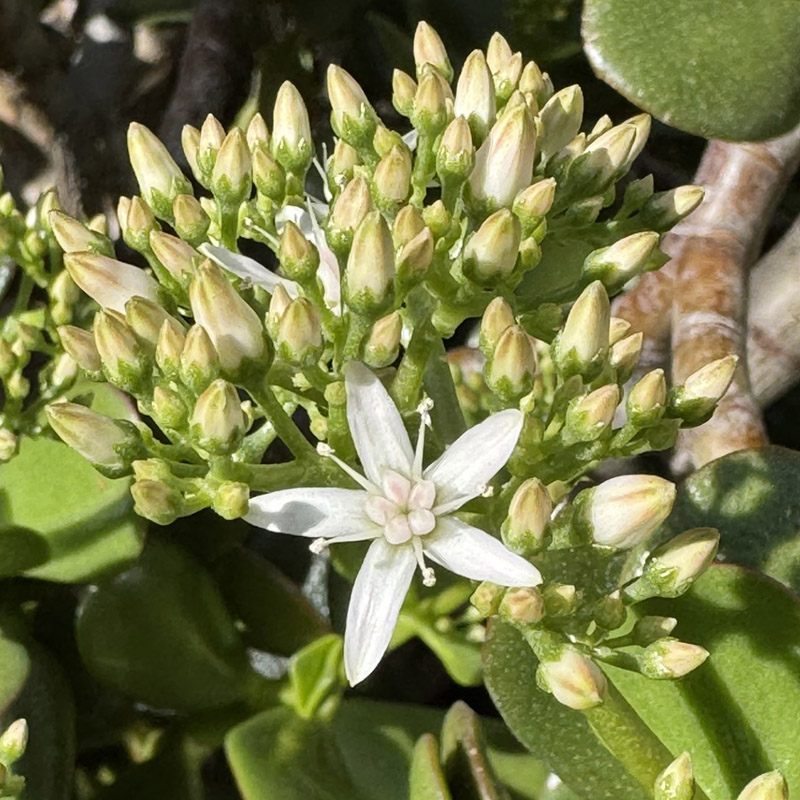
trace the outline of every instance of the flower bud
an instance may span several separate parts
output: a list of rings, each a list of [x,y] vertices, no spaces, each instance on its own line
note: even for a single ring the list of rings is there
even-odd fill
[[[0,337],[0,377],[7,378],[12,374],[17,367],[17,356],[12,346],[4,339]]]
[[[291,298],[282,284],[277,284],[272,294],[266,320],[266,325],[269,335],[275,340],[278,335],[278,329],[281,318],[291,302]]]
[[[123,239],[128,246],[138,252],[146,253],[149,249],[149,236],[154,231],[160,231],[161,227],[149,207],[141,197],[135,196],[129,200],[125,217],[120,219],[120,225]]]
[[[320,262],[320,257],[317,249],[303,234],[294,222],[286,221],[281,236],[278,253],[279,260],[286,276],[295,281],[302,283],[309,281],[315,276]]]
[[[583,116],[583,95],[579,86],[574,85],[561,90],[550,98],[539,113],[540,130],[539,139],[539,147],[545,162],[557,153],[578,134]]]
[[[28,726],[25,719],[17,719],[5,730],[0,738],[0,759],[4,765],[11,766],[23,756],[27,747],[28,737]]]
[[[129,464],[124,455],[124,449],[133,447],[137,439],[131,431],[121,426],[114,420],[84,406],[69,402],[61,401],[47,406],[46,410],[48,421],[52,429],[62,440],[95,466],[104,470],[111,474],[120,474]]]
[[[95,343],[102,362],[103,372],[111,383],[127,391],[135,392],[144,376],[149,365],[147,357],[131,329],[122,319],[112,312],[99,311],[95,316],[93,328]]]
[[[646,646],[655,641],[669,636],[675,628],[677,624],[677,620],[671,617],[651,616],[645,616],[636,621],[632,632],[635,643],[641,646]]]
[[[538,107],[542,107],[548,99],[548,82],[538,66],[534,61],[528,61],[522,71],[518,85],[519,90],[526,95],[532,95],[535,100]]]
[[[396,249],[400,249],[410,242],[422,232],[426,226],[421,214],[417,208],[411,205],[405,205],[398,213],[394,221],[392,233],[393,242]]]
[[[322,354],[323,344],[322,330],[317,312],[313,305],[305,298],[298,298],[291,301],[279,320],[277,340],[277,352],[280,358],[293,365],[300,367],[308,367],[316,363]]]
[[[488,618],[495,615],[498,611],[504,592],[502,588],[488,581],[483,581],[476,589],[470,597],[470,602],[483,618]]]
[[[433,236],[429,228],[425,227],[416,236],[401,249],[397,259],[398,271],[402,279],[416,280],[424,274],[432,262],[435,250]]]
[[[336,191],[340,189],[353,179],[354,173],[354,167],[360,163],[357,151],[350,145],[342,139],[337,139],[333,153],[327,164],[327,173],[330,186]]]
[[[127,142],[130,161],[143,197],[147,203],[160,218],[172,220],[172,204],[177,194],[192,194],[192,186],[169,154],[166,148],[154,134],[144,126],[134,122],[128,128]]]
[[[328,230],[330,244],[342,253],[350,249],[355,231],[367,215],[374,209],[368,183],[364,177],[357,176],[346,185],[334,204],[329,223]]]
[[[197,399],[190,421],[190,433],[201,448],[213,454],[228,454],[237,448],[245,432],[246,421],[237,392],[233,385],[222,379],[217,379],[211,383]]]
[[[52,232],[62,250],[66,253],[80,252],[87,251],[91,253],[98,253],[109,257],[114,255],[113,246],[108,238],[90,230],[80,222],[59,210],[51,210],[48,217]]]
[[[156,480],[137,480],[131,487],[131,491],[134,501],[134,508],[137,514],[159,525],[168,525],[175,521],[181,514],[183,504],[180,492],[162,481]]]
[[[669,400],[670,410],[688,425],[696,425],[706,420],[713,412],[717,404],[728,389],[733,378],[738,360],[737,356],[731,355],[716,360],[702,367],[690,375],[682,386],[675,387],[672,391]]]
[[[150,234],[150,246],[154,255],[159,262],[171,275],[180,280],[185,279],[194,273],[196,261],[200,258],[196,250],[181,239],[160,231],[155,231]]]
[[[192,125],[186,124],[182,127],[181,136],[181,144],[187,162],[195,178],[199,181],[202,179],[202,174],[199,168],[198,159],[198,154],[200,143],[200,131]]]
[[[19,370],[10,376],[6,381],[6,390],[9,398],[16,400],[22,400],[26,398],[30,392],[30,382]]]
[[[501,104],[506,103],[515,91],[521,77],[523,66],[523,60],[521,52],[515,53],[497,68],[492,70],[492,74],[497,100]]]
[[[449,82],[453,80],[454,72],[443,43],[437,32],[426,21],[420,21],[417,26],[413,42],[413,53],[418,76],[426,63],[434,66],[444,77]]]
[[[647,647],[641,657],[640,666],[643,675],[652,679],[676,679],[682,677],[695,669],[705,662],[709,655],[708,651],[699,646],[685,643],[673,638],[666,638],[654,642]]]
[[[515,320],[512,309],[505,299],[496,296],[488,305],[482,317],[480,332],[480,350],[490,359],[501,336],[507,329],[515,324]]]
[[[626,407],[628,419],[636,426],[652,425],[664,414],[667,392],[665,376],[663,369],[656,369],[646,374],[632,387],[628,396]]]
[[[505,114],[495,123],[486,139],[475,154],[475,166],[467,184],[467,199],[473,206],[489,210],[501,207],[511,207],[516,196],[531,183],[536,148],[536,130],[532,119],[526,107],[518,106]]]
[[[571,401],[567,409],[564,432],[565,442],[587,442],[596,440],[611,427],[620,398],[619,387],[615,384],[610,384],[597,389],[585,396]]]
[[[531,391],[536,370],[536,357],[528,335],[521,326],[513,325],[505,330],[501,335],[486,371],[487,383],[492,391],[505,400],[510,401],[517,399]]]
[[[76,284],[102,307],[123,313],[126,302],[133,296],[139,296],[157,302],[158,298],[158,284],[141,269],[105,256],[84,252],[78,253],[66,254],[64,259],[65,267]]]
[[[156,345],[155,360],[159,368],[166,377],[173,380],[178,378],[182,353],[186,338],[180,326],[170,319],[164,322],[160,329]]]
[[[99,373],[102,368],[102,363],[94,341],[93,333],[71,325],[65,325],[58,328],[59,338],[64,349],[78,365],[82,369],[88,373],[93,374]]]
[[[331,124],[335,133],[342,139],[357,148],[370,144],[377,125],[377,116],[361,87],[347,71],[332,63],[328,68],[327,77],[328,96],[332,107]]]
[[[282,167],[288,171],[302,174],[309,168],[313,155],[313,146],[307,109],[297,88],[287,80],[281,85],[276,98],[273,115],[272,154]]]
[[[607,292],[598,280],[586,287],[571,308],[564,326],[557,341],[555,351],[555,360],[558,368],[565,377],[580,374],[586,377],[593,377],[602,367],[608,351],[608,341],[610,321],[610,306]]]
[[[495,89],[492,75],[482,51],[474,50],[467,58],[458,79],[454,104],[454,112],[457,117],[464,117],[469,124],[473,139],[478,144],[482,143],[495,120],[496,110]]]
[[[236,126],[226,136],[217,154],[211,177],[211,188],[216,198],[229,208],[236,208],[250,196],[252,181],[252,174],[251,153],[244,132]]]
[[[456,183],[460,183],[467,179],[473,169],[475,152],[472,141],[472,136],[467,120],[463,117],[457,116],[449,124],[443,134],[437,154],[437,172],[441,181],[452,181]]]
[[[693,800],[695,788],[691,759],[688,753],[684,752],[661,772],[656,779],[654,791],[655,795],[654,800]]]
[[[215,512],[224,519],[229,520],[239,519],[246,515],[249,507],[249,486],[245,483],[226,481],[219,486],[215,492],[212,501],[212,507]]]
[[[493,73],[498,71],[504,64],[512,58],[513,52],[507,40],[499,32],[495,32],[490,39],[487,48],[487,62],[489,67]]]
[[[620,590],[616,590],[599,599],[595,604],[592,613],[594,620],[599,626],[608,630],[615,630],[623,625],[627,617],[627,612],[625,604],[622,599]]]
[[[414,127],[421,132],[436,136],[445,126],[447,121],[446,93],[441,75],[434,69],[430,67],[424,67],[421,74],[414,100],[414,106],[411,118]]]
[[[388,366],[394,362],[398,355],[403,325],[401,315],[397,310],[390,314],[377,320],[373,325],[364,347],[364,360],[367,365],[376,369]]]
[[[611,347],[609,359],[609,363],[616,371],[616,378],[619,383],[625,383],[631,376],[640,356],[643,343],[643,332],[637,332],[626,337]]]
[[[654,551],[645,566],[643,578],[657,582],[660,596],[671,597],[679,596],[689,589],[693,582],[708,569],[716,555],[720,539],[719,531],[713,528],[695,528],[681,533]]]
[[[509,505],[508,515],[502,526],[501,531],[503,541],[511,550],[524,556],[532,555],[540,550],[544,543],[546,530],[549,523],[553,508],[552,500],[546,486],[537,478],[530,478],[521,484],[514,494]]]
[[[252,117],[247,127],[246,134],[246,140],[249,148],[253,153],[258,149],[268,147],[270,138],[268,127],[261,113],[257,112]]]
[[[611,317],[609,327],[609,344],[613,345],[627,336],[631,331],[632,325],[627,321],[618,317]]]
[[[661,525],[671,512],[676,492],[674,484],[659,477],[650,475],[623,475],[608,480],[597,486],[580,493],[576,502],[593,541],[598,545],[620,549],[629,549],[644,541]]]
[[[252,161],[253,175],[253,181],[258,192],[276,203],[280,204],[285,196],[286,180],[283,168],[266,151],[259,149],[253,155]]]
[[[543,590],[543,595],[545,606],[546,616],[557,617],[571,616],[577,608],[580,600],[580,596],[575,586],[570,584],[563,584],[554,582],[547,585]]]
[[[382,210],[391,216],[395,215],[400,207],[405,204],[411,189],[411,174],[412,166],[410,156],[399,148],[395,147],[385,156],[379,162],[373,175],[373,183],[376,205]]]
[[[644,148],[648,139],[651,127],[651,119],[650,115],[646,113],[642,113],[626,120],[621,124],[632,126],[636,132],[636,136],[632,146],[622,167],[620,174],[627,172],[633,162],[639,155]]]
[[[191,195],[181,194],[176,197],[173,203],[174,227],[180,238],[195,246],[206,240],[207,234],[211,221],[199,202]]]
[[[537,671],[537,681],[553,694],[560,703],[575,710],[586,710],[602,704],[607,692],[607,681],[603,673],[595,663],[571,646],[565,646],[559,659],[551,661],[541,661]]]
[[[535,183],[522,190],[514,199],[512,209],[521,222],[524,236],[530,236],[542,222],[552,206],[555,197],[556,181],[552,178],[546,178]]]
[[[611,293],[618,291],[630,280],[646,269],[650,260],[658,245],[659,235],[653,232],[640,232],[623,238],[609,247],[592,252],[584,263],[583,272],[586,277],[592,280],[600,280]]]
[[[417,85],[413,78],[402,70],[394,69],[392,81],[392,102],[395,109],[402,115],[409,118],[413,113],[414,105],[414,100],[417,90]]]
[[[477,231],[467,242],[464,252],[464,272],[469,277],[481,283],[508,277],[514,269],[521,240],[521,226],[516,217],[507,209],[501,209],[485,220]]]
[[[348,307],[362,314],[371,315],[379,313],[391,302],[393,282],[395,271],[392,239],[386,222],[380,212],[375,211],[368,213],[356,230],[347,263],[344,292]]]
[[[668,231],[695,210],[703,200],[704,190],[701,186],[685,185],[672,190],[652,195],[642,208],[638,218],[643,226],[661,232]]]
[[[219,357],[211,339],[206,330],[201,325],[193,325],[186,335],[183,348],[181,352],[179,369],[181,381],[196,393],[202,392],[216,377],[219,371]]]
[[[55,277],[50,287],[50,293],[51,301],[68,306],[72,306],[78,302],[81,296],[81,292],[70,275],[67,271],[61,271]]]
[[[422,210],[422,218],[424,222],[430,229],[435,239],[439,239],[447,234],[451,226],[452,218],[441,199],[440,199],[429,205],[424,206]]]
[[[11,431],[5,428],[0,428],[0,464],[9,462],[18,452],[19,448],[19,441],[17,436]]]
[[[538,623],[544,617],[544,606],[541,591],[536,587],[521,587],[507,590],[504,594],[498,610],[502,619],[516,625],[532,625]]]
[[[207,114],[200,131],[199,146],[197,157],[198,165],[207,183],[213,171],[218,154],[226,135],[224,127],[213,114]]]
[[[257,314],[236,291],[216,264],[207,259],[198,267],[190,286],[190,303],[195,321],[205,329],[214,345],[222,370],[233,375],[239,371],[244,360],[259,360],[266,352],[263,327]]]
[[[179,326],[178,322],[171,317],[163,307],[151,301],[138,297],[134,297],[126,303],[125,310],[126,320],[131,329],[140,341],[154,352],[155,350],[161,328],[166,321],[171,321],[174,325]]]
[[[156,386],[153,391],[152,408],[152,415],[161,429],[179,429],[186,423],[188,410],[180,396],[172,390],[162,386]]]
[[[789,800],[788,786],[782,775],[776,771],[765,773],[757,777],[750,782],[739,795],[737,800]]]
[[[604,190],[610,182],[626,171],[627,158],[636,139],[637,131],[633,125],[622,124],[614,127],[589,142],[584,151],[584,157],[580,161],[582,169],[577,159],[569,178],[587,187],[583,194]]]

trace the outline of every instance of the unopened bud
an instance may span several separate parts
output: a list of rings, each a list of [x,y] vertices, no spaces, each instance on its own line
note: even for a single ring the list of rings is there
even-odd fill
[[[205,241],[211,221],[199,202],[193,196],[183,194],[177,196],[173,204],[174,224],[175,229],[181,239],[185,240],[193,245],[197,245]]]
[[[429,228],[425,227],[416,236],[401,249],[397,259],[398,271],[401,278],[415,280],[421,277],[431,264],[434,256],[435,247],[432,233]]]
[[[481,320],[480,337],[480,350],[490,359],[501,336],[507,329],[515,324],[515,320],[513,312],[506,300],[501,297],[495,297],[488,305]]]
[[[280,358],[289,363],[299,367],[311,366],[319,360],[323,347],[323,340],[320,322],[317,312],[313,305],[305,298],[298,298],[291,301],[282,315],[278,326],[277,345],[277,352]]]
[[[509,506],[508,515],[501,529],[503,542],[512,550],[524,556],[531,555],[539,551],[543,544],[553,508],[552,500],[546,486],[537,478],[530,478],[520,485],[513,496]]]
[[[203,449],[215,454],[226,454],[235,450],[245,433],[246,421],[237,392],[233,385],[222,379],[217,379],[198,397],[190,421],[190,432],[199,446]]]
[[[101,371],[102,363],[91,332],[69,325],[58,327],[59,337],[62,345],[66,351],[78,365],[82,369],[88,373],[95,374]]]
[[[571,616],[577,608],[580,598],[579,594],[575,586],[570,584],[550,583],[544,588],[543,593],[546,615],[552,617],[558,617]]]
[[[597,374],[602,367],[607,353],[610,321],[610,306],[607,292],[599,281],[595,281],[584,290],[571,308],[555,349],[555,358],[557,366],[565,377],[580,374],[586,377],[591,377]]]
[[[422,217],[424,222],[430,229],[435,239],[440,239],[449,231],[452,221],[452,217],[440,198],[433,203],[424,207],[422,211]]]
[[[537,64],[533,61],[528,61],[523,70],[518,85],[519,90],[527,95],[532,95],[536,102],[538,107],[542,107],[548,100],[548,81]]]
[[[212,509],[225,520],[239,519],[246,515],[249,505],[249,486],[245,483],[228,481],[223,483],[217,488],[212,501]]]
[[[364,219],[374,208],[368,183],[364,177],[357,176],[346,185],[334,204],[330,219],[328,231],[331,246],[342,252],[347,252],[351,247],[355,231]]]
[[[570,180],[575,180],[583,189],[583,195],[603,191],[610,182],[626,171],[627,158],[636,139],[637,131],[633,125],[623,124],[612,128],[588,143],[582,158],[577,159],[570,173]]]
[[[688,752],[684,752],[661,772],[656,779],[654,789],[655,796],[653,800],[693,800],[695,788],[691,759]]]
[[[504,36],[496,31],[491,37],[487,47],[487,63],[493,73],[497,71],[507,62],[512,58],[513,52],[508,42]]]
[[[153,391],[152,408],[153,417],[161,429],[179,429],[185,424],[188,414],[188,409],[179,395],[170,389],[162,386],[156,386]]]
[[[531,391],[536,370],[536,357],[528,335],[521,326],[513,325],[501,334],[493,355],[488,365],[486,378],[489,386],[494,393],[508,401],[518,399]]]
[[[445,130],[437,154],[437,173],[442,181],[448,180],[459,183],[467,179],[473,169],[475,153],[470,129],[466,119],[461,116],[456,116],[449,124]]]
[[[787,782],[777,770],[769,773],[762,774],[751,781],[738,796],[737,800],[789,800],[789,794]]]
[[[523,60],[521,52],[517,52],[496,69],[491,70],[494,83],[496,96],[499,103],[506,103],[511,98],[517,87],[523,70]]]
[[[521,587],[507,590],[503,596],[499,609],[499,614],[502,619],[517,625],[530,625],[538,623],[544,615],[544,610],[541,592],[537,587]]]
[[[131,487],[131,491],[134,501],[134,510],[141,516],[159,525],[169,525],[180,516],[183,504],[180,492],[160,480],[137,480]]]
[[[559,702],[568,707],[577,710],[585,710],[602,704],[607,692],[607,681],[603,673],[595,663],[571,646],[565,646],[558,660],[541,662],[537,671],[537,681],[550,691]]]
[[[738,360],[736,356],[731,355],[716,360],[704,366],[690,375],[682,386],[675,387],[670,394],[669,403],[672,412],[683,419],[686,425],[696,425],[706,420],[713,412],[717,404],[729,387],[735,372]]]
[[[420,21],[416,29],[413,44],[413,53],[418,75],[426,63],[433,65],[444,77],[449,83],[453,78],[454,72],[443,43],[437,32],[426,21]]]
[[[550,98],[539,113],[540,128],[539,147],[545,161],[557,153],[565,146],[574,139],[580,128],[583,116],[583,95],[579,86],[574,85],[561,90]]]
[[[373,177],[376,205],[387,214],[394,216],[400,207],[404,205],[410,193],[412,164],[409,155],[396,146],[385,156],[381,159],[376,168]]]
[[[394,69],[392,80],[392,102],[395,109],[402,115],[409,118],[413,113],[414,105],[414,100],[417,90],[417,85],[413,78],[402,70]]]
[[[192,173],[197,180],[201,180],[203,176],[200,170],[198,162],[198,155],[200,140],[200,131],[192,125],[186,124],[182,127],[181,136],[181,143],[184,154]]]
[[[260,148],[268,148],[270,138],[268,127],[261,113],[257,112],[252,118],[247,126],[246,135],[246,139],[249,149],[253,152]]]
[[[180,376],[183,383],[188,386],[196,393],[203,391],[219,373],[219,357],[211,339],[206,330],[201,325],[194,325],[187,332],[180,358]]]
[[[713,561],[718,549],[720,535],[718,529],[705,527],[692,529],[683,532],[655,550],[646,564],[642,578],[657,584],[659,596],[675,597],[684,593],[700,575],[706,571]]]
[[[149,248],[149,237],[153,231],[160,231],[161,227],[157,221],[150,208],[141,197],[135,196],[127,203],[127,213],[125,217],[120,219],[120,223],[123,239],[128,246],[138,252],[147,252]]]
[[[333,153],[328,162],[327,171],[329,182],[334,191],[341,189],[348,182],[352,180],[354,175],[354,167],[360,163],[360,161],[357,151],[350,145],[342,139],[337,139]]]
[[[78,302],[81,296],[81,292],[68,271],[62,271],[57,274],[52,283],[50,289],[50,297],[53,302],[63,304],[67,306],[73,306]]]
[[[129,126],[127,138],[129,157],[142,195],[148,204],[159,217],[168,220],[172,219],[172,204],[177,194],[192,194],[192,185],[181,171],[159,139],[145,126],[134,122]]]
[[[630,378],[639,359],[643,343],[643,332],[638,332],[626,337],[611,347],[609,359],[610,366],[616,370],[616,378],[619,383],[624,383]]]
[[[318,249],[306,238],[298,227],[292,221],[286,221],[281,236],[278,254],[279,260],[284,272],[288,278],[301,283],[307,282],[315,277],[320,261]]]
[[[108,313],[101,311],[96,314],[93,328],[95,343],[102,362],[103,371],[109,381],[115,385],[128,391],[134,391],[144,377],[148,366],[146,355],[130,327],[112,312]]]
[[[313,158],[313,146],[307,109],[297,88],[287,80],[281,85],[276,98],[273,115],[272,155],[286,170],[297,173],[305,173]]]
[[[623,124],[631,126],[636,130],[636,137],[626,159],[620,174],[624,174],[628,170],[630,166],[643,150],[649,136],[652,121],[650,115],[646,113],[642,113],[626,120]]]
[[[584,275],[593,280],[601,280],[610,292],[618,291],[630,280],[638,275],[648,267],[651,257],[658,247],[659,235],[653,232],[640,232],[626,237],[607,248],[593,252],[586,260],[583,267]]]
[[[499,608],[504,592],[502,588],[491,582],[483,581],[476,589],[470,598],[470,602],[483,618],[488,618],[495,615]]]
[[[199,167],[207,183],[209,183],[219,151],[225,139],[226,134],[223,126],[213,114],[207,114],[200,131],[199,146],[197,157]]]
[[[512,209],[521,222],[524,237],[531,235],[542,222],[552,206],[555,197],[556,181],[552,178],[546,178],[535,183],[522,190],[514,199]]]
[[[52,232],[62,250],[66,253],[87,251],[93,253],[97,253],[108,256],[113,256],[113,246],[108,238],[90,230],[80,222],[59,210],[51,210],[48,218]]]
[[[226,136],[217,154],[212,173],[211,184],[214,195],[225,205],[230,208],[236,208],[249,197],[252,183],[251,178],[252,174],[251,155],[244,132],[236,126]]]
[[[584,397],[571,401],[567,409],[564,432],[565,438],[571,442],[579,441],[583,442],[594,441],[610,429],[620,398],[620,392],[617,384],[609,384],[593,391]]]
[[[155,355],[156,364],[166,377],[172,380],[176,379],[179,374],[181,356],[186,338],[181,328],[172,320],[166,320],[162,325],[158,336]]]
[[[28,726],[25,719],[16,719],[4,732],[0,738],[0,760],[7,766],[11,766],[23,756],[27,747],[28,737]]]
[[[271,298],[266,320],[266,326],[269,334],[273,339],[277,339],[279,323],[282,317],[291,302],[291,298],[282,284],[277,284]]]
[[[495,89],[491,71],[481,50],[474,50],[467,58],[458,79],[454,104],[454,112],[456,116],[464,117],[468,121],[474,142],[479,145],[486,137],[495,120],[496,109]]]
[[[667,394],[665,375],[663,369],[656,369],[643,376],[631,389],[627,399],[626,407],[628,419],[635,425],[639,426],[652,424],[662,416],[664,412]]]
[[[359,84],[347,71],[336,65],[330,64],[327,74],[327,86],[329,99],[332,107],[331,122],[334,131],[339,137],[355,147],[363,147],[372,140],[377,124],[377,116]]]
[[[632,326],[628,321],[618,317],[611,317],[609,328],[609,344],[613,345],[627,336],[631,331]]]
[[[655,641],[669,636],[673,631],[677,625],[677,619],[671,617],[653,616],[645,616],[636,621],[632,632],[634,640],[638,645],[645,647]]]
[[[172,318],[163,307],[156,303],[139,297],[134,297],[126,303],[125,312],[126,320],[136,336],[146,346],[155,350],[161,328],[165,321],[171,321],[173,325],[178,325],[177,321]]]
[[[485,220],[473,236],[468,240],[464,252],[464,266],[465,274],[482,283],[509,276],[515,266],[521,240],[521,227],[517,218],[507,209],[501,209]]]
[[[0,464],[9,462],[17,453],[19,448],[19,439],[14,433],[6,428],[0,428]]]
[[[199,255],[195,249],[179,238],[160,231],[154,231],[150,236],[150,245],[154,255],[164,268],[177,279],[185,279],[194,273],[196,263],[199,259]]]
[[[276,203],[281,203],[285,195],[286,178],[283,168],[264,149],[259,149],[254,153],[252,158],[253,180],[258,192]]]
[[[643,226],[662,232],[670,229],[694,211],[702,201],[704,196],[704,189],[699,186],[685,185],[672,190],[655,194],[647,201],[641,210],[638,218]]]
[[[403,325],[401,315],[397,310],[390,314],[377,320],[373,325],[364,347],[364,360],[367,365],[374,368],[381,368],[390,365],[398,356]]]
[[[652,679],[676,679],[684,676],[698,667],[709,657],[708,651],[699,646],[682,642],[673,638],[667,638],[653,642],[647,647],[641,657],[640,666],[643,675]]]
[[[579,508],[592,540],[598,545],[620,549],[629,549],[646,540],[662,523],[668,516],[674,503],[676,491],[674,484],[657,476],[647,475],[624,475],[610,479],[595,487],[581,492],[575,502]]]
[[[217,265],[207,259],[199,266],[190,286],[190,302],[195,321],[205,329],[213,343],[222,369],[232,375],[239,371],[244,360],[259,360],[266,352],[262,325],[258,315],[235,290]]]
[[[127,467],[128,462],[123,449],[132,447],[136,441],[134,434],[110,418],[81,405],[69,402],[57,402],[46,407],[47,418],[52,429],[62,440],[95,466],[101,468],[112,475],[119,474]]]
[[[345,278],[345,296],[348,306],[358,312],[367,315],[373,315],[380,312],[391,302],[392,288],[395,272],[393,244],[387,224],[380,212],[374,211],[366,215],[356,230],[347,263]]]
[[[623,625],[626,619],[627,615],[626,607],[619,590],[616,590],[601,598],[595,605],[593,612],[593,616],[598,625],[608,630],[615,630]]]
[[[446,92],[443,83],[442,76],[433,67],[425,66],[422,71],[414,100],[414,106],[411,118],[415,128],[430,135],[436,135],[445,127],[447,120]]]
[[[132,296],[139,296],[157,302],[158,298],[158,284],[141,269],[105,256],[83,252],[67,254],[64,259],[65,267],[76,284],[102,307],[123,313],[125,304]]]
[[[392,233],[393,241],[395,248],[399,249],[409,243],[420,233],[424,230],[426,226],[421,214],[417,208],[411,205],[405,205],[399,212],[394,221]]]

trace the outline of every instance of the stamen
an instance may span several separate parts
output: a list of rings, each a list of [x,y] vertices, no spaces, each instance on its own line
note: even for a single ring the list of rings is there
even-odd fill
[[[412,540],[414,551],[421,573],[423,581],[423,585],[427,587],[433,587],[436,583],[436,579],[434,570],[426,565],[422,544],[418,538],[414,537]]]
[[[260,234],[265,239],[272,249],[277,250],[279,248],[280,242],[279,238],[255,223],[251,218],[245,218],[245,225]]]
[[[329,541],[323,538],[320,538],[313,541],[309,546],[309,550],[314,554],[321,554],[329,546]]]
[[[422,466],[424,449],[425,431],[426,427],[431,427],[431,422],[430,411],[433,407],[434,403],[432,399],[425,396],[418,406],[417,411],[420,416],[420,424],[413,465],[412,470],[415,477],[420,478],[422,475]]]
[[[487,484],[481,484],[477,486],[478,493],[480,496],[485,498],[489,498],[493,496],[495,491],[494,486]]]
[[[318,442],[316,448],[318,454],[325,458],[329,458],[335,463],[348,475],[367,491],[373,493],[379,492],[379,488],[369,481],[362,475],[336,456],[332,447],[326,443],[322,442]]]

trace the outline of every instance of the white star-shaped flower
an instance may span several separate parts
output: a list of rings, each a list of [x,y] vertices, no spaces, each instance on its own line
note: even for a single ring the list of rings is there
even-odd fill
[[[430,400],[419,407],[422,417],[417,447],[413,448],[400,414],[378,378],[362,363],[350,362],[345,369],[348,422],[365,477],[340,461],[326,445],[319,445],[320,452],[334,459],[363,489],[319,488],[296,488],[265,494],[252,499],[246,520],[264,529],[314,538],[313,549],[318,550],[329,542],[373,540],[355,582],[347,617],[344,652],[346,675],[353,686],[373,672],[389,644],[399,613],[417,565],[421,569],[424,585],[432,586],[436,578],[425,558],[471,580],[487,580],[504,586],[533,586],[542,582],[540,572],[526,560],[508,550],[499,540],[453,516],[462,505],[487,491],[487,484],[509,459],[522,429],[523,415],[517,410],[506,410],[493,415],[461,436],[440,458],[424,469],[422,463],[425,428],[429,421]]]

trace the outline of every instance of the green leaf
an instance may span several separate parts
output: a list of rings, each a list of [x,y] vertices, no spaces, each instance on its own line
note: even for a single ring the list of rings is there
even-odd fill
[[[325,725],[298,717],[291,709],[280,707],[263,712],[231,730],[225,741],[225,753],[243,800],[265,800],[269,797],[284,800],[344,800],[354,800],[378,795],[373,794],[362,795],[353,785],[343,763],[341,755],[329,728]]]
[[[289,683],[287,698],[294,709],[303,718],[310,719],[320,711],[328,699],[336,701],[344,682],[343,655],[343,640],[338,634],[329,634],[318,639],[297,653],[290,662],[288,671]]]
[[[718,565],[711,568],[685,596],[677,599],[647,601],[645,613],[676,617],[679,622],[676,632],[682,640],[703,645],[712,654],[706,663],[679,682],[649,681],[642,676],[608,667],[610,678],[647,724],[675,756],[686,749],[691,753],[696,781],[711,800],[730,800],[755,776],[777,768],[788,780],[790,795],[800,791],[800,728],[793,710],[800,708],[800,677],[797,648],[800,637],[800,609],[795,596],[765,576],[738,567]]]
[[[800,120],[800,17],[797,0],[615,0],[585,0],[583,20],[583,35],[586,52],[597,74],[635,104],[675,127],[709,138],[751,141],[769,138],[785,133]]]
[[[428,733],[422,735],[415,745],[412,755],[409,779],[409,800],[451,800],[451,795],[446,782],[439,759],[439,747],[436,738],[433,734]]]
[[[710,526],[718,528],[721,534],[720,551],[726,560],[745,566],[758,568],[796,591],[800,591],[800,453],[780,447],[769,447],[739,451],[715,460],[687,478],[679,488],[674,509],[668,521],[671,532],[675,534],[692,527]]]
[[[227,554],[214,565],[214,573],[232,612],[238,616],[245,625],[243,635],[247,643],[261,650],[280,655],[291,655],[331,629],[326,621],[303,594],[297,585],[271,563],[244,549],[236,549]]]
[[[156,708],[194,711],[222,706],[240,699],[248,686],[249,670],[243,644],[215,585],[206,571],[180,549],[154,540],[148,546],[139,560],[126,570],[88,591],[79,606],[76,623],[78,646],[86,665],[97,678],[127,695]]]
[[[514,627],[501,623],[493,623],[484,651],[484,671],[486,684],[494,702],[511,731],[537,758],[541,758],[579,797],[588,800],[641,800],[645,796],[641,787],[597,739],[583,714],[567,708],[537,687],[535,675],[538,661],[522,636]]]
[[[30,661],[26,648],[21,644],[3,636],[0,640],[0,712],[4,712],[13,701],[18,697],[26,682],[31,668]]]

